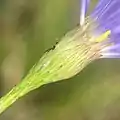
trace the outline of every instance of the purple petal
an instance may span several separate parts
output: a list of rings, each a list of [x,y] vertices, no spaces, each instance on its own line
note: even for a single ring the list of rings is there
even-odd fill
[[[105,48],[100,51],[103,52],[105,53],[109,51],[111,53],[120,53],[120,44],[115,44],[117,45],[110,46]]]
[[[108,49],[107,48],[109,55],[104,54],[105,56],[109,56],[114,57],[114,56],[118,57],[119,56],[118,53],[120,53],[120,4],[120,0],[99,0],[99,1],[92,14],[91,13],[91,18],[95,20],[98,25],[98,29],[97,27],[96,32],[101,33],[99,34],[106,32],[104,31],[110,30],[111,32],[111,33],[109,41],[115,44]],[[119,45],[117,45],[118,43]]]
[[[80,25],[83,25],[84,23],[87,10],[88,6],[90,2],[90,0],[81,0],[81,4],[80,17]]]
[[[105,48],[101,50],[101,54],[103,58],[120,58],[120,44],[115,44],[117,45],[110,46]]]
[[[120,58],[120,53],[103,53],[101,57],[102,58]]]

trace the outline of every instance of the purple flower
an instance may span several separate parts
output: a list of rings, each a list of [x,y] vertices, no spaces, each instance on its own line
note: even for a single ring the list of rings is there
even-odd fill
[[[99,0],[98,4],[95,7],[93,11],[89,16],[92,21],[93,26],[97,26],[93,29],[93,35],[98,36],[99,36],[107,32],[108,31],[110,31],[110,35],[108,39],[107,39],[103,42],[101,42],[101,45],[106,45],[106,47],[103,47],[100,52],[102,58],[120,58],[120,0]],[[89,2],[87,1],[89,0],[81,0],[82,4],[81,5],[81,15],[80,24],[83,25],[84,21],[85,20],[81,17],[85,16],[83,17],[85,18],[86,11],[88,7]],[[109,46],[108,44],[109,42]]]

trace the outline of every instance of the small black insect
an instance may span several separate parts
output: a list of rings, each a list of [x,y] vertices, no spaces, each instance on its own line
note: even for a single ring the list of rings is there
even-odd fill
[[[55,45],[54,45],[50,48],[45,51],[45,52],[49,52],[50,50],[54,50],[56,46],[59,42],[57,41]]]

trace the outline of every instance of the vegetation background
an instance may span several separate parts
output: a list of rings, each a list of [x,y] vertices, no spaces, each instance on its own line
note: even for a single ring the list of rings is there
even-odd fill
[[[52,46],[68,31],[72,29],[79,23],[80,1],[78,0],[13,0],[0,0],[0,97],[7,93],[13,86],[20,82],[22,77],[26,75],[29,69],[37,62],[44,52],[46,50]],[[79,74],[71,79],[58,82],[42,86],[42,87],[28,94],[19,100],[8,109],[0,116],[0,120],[120,120],[120,59],[102,59],[94,62],[88,66]],[[91,5],[92,9],[97,1],[98,0],[92,0]]]

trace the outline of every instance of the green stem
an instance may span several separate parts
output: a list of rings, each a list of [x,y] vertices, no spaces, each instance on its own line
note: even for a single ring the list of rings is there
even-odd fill
[[[9,106],[13,103],[19,98],[21,97],[21,95],[24,95],[25,91],[24,93],[25,89],[20,89],[20,86],[15,86],[10,92],[0,99],[0,113],[1,113],[6,110],[7,107],[8,109],[8,105]],[[20,83],[20,85],[21,85],[21,84]],[[22,93],[22,94],[21,94],[21,93]]]
[[[11,91],[9,92],[4,96],[0,99],[0,114],[4,111],[10,106],[18,99],[26,94],[31,90],[27,89],[26,90],[26,86],[28,89],[27,85],[28,86],[25,82],[23,82],[17,85],[18,86],[13,87]]]

